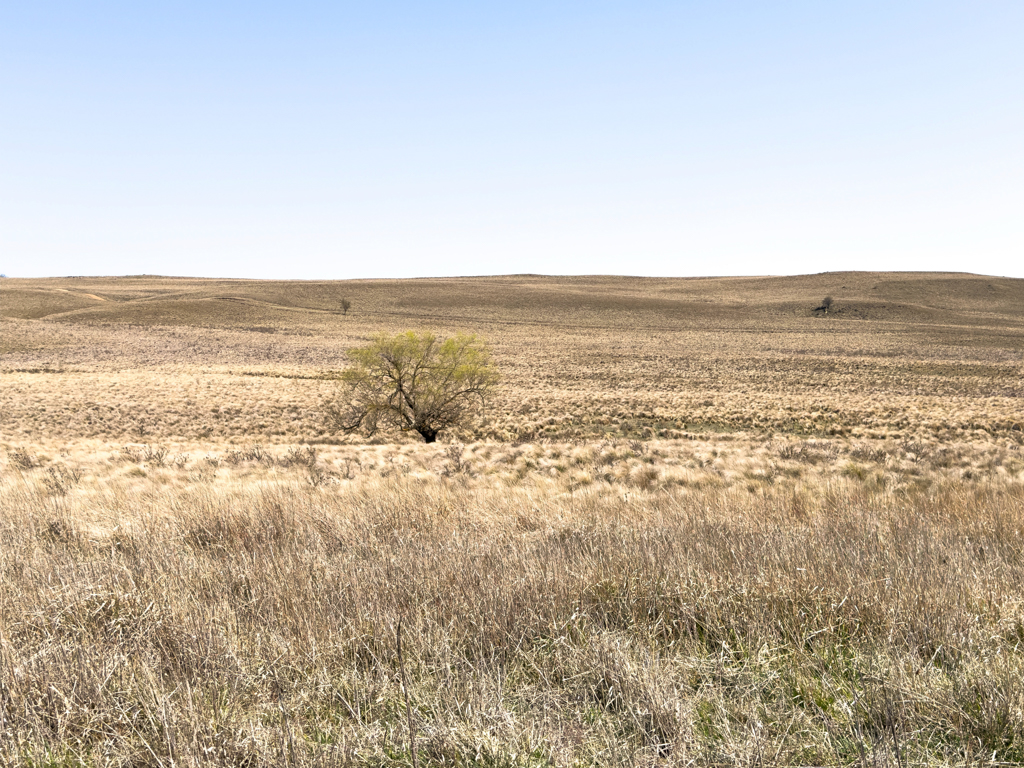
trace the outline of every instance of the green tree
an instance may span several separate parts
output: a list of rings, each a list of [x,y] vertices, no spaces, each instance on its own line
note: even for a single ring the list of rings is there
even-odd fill
[[[349,433],[360,431],[372,436],[382,429],[389,428],[418,432],[427,443],[435,442],[440,431],[456,426],[484,405],[499,378],[484,342],[477,335],[458,334],[446,339],[438,339],[434,334],[409,332],[393,336],[381,334],[368,345],[349,350],[350,367],[341,374],[343,393],[325,405],[325,420],[330,428]]]

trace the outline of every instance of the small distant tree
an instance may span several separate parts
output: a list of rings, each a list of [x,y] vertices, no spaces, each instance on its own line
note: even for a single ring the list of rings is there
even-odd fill
[[[339,305],[343,314],[346,315],[351,307],[351,301],[346,298],[342,298]]]
[[[820,306],[813,311],[822,311],[828,314],[833,304],[833,298],[830,296],[826,296],[821,302]]]
[[[420,433],[426,443],[434,443],[441,431],[458,425],[483,406],[499,379],[485,343],[476,335],[458,334],[446,339],[438,339],[433,333],[416,333],[411,331],[393,336],[381,334],[368,345],[348,350],[351,366],[341,374],[342,390],[337,399],[325,403],[325,421],[330,428],[348,433],[360,431],[372,436],[385,427]]]

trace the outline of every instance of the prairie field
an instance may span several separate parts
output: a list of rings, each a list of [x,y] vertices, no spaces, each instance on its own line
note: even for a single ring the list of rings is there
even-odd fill
[[[0,766],[955,766],[1024,764],[1024,281],[965,274],[863,272],[772,278],[507,277],[305,282],[136,278],[0,279]],[[349,348],[404,330],[477,333],[488,342],[502,382],[483,412],[433,445],[397,431],[369,438],[332,432],[323,420],[324,404],[344,395],[337,381]]]

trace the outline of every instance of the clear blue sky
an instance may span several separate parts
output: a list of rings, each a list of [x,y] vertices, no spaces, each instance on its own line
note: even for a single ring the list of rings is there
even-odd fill
[[[153,274],[302,279],[521,273],[675,275],[793,274],[848,269],[952,270],[1024,277],[1024,1],[902,2],[603,2],[221,2],[0,2],[0,271],[11,276]]]

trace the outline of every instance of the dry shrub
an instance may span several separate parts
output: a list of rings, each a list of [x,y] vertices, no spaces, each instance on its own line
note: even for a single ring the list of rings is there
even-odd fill
[[[25,448],[13,448],[8,451],[8,460],[11,465],[20,470],[28,470],[36,468],[40,466],[40,460]]]
[[[43,481],[43,485],[50,494],[61,496],[66,495],[70,489],[79,483],[81,479],[81,473],[79,470],[60,464],[48,466]]]

